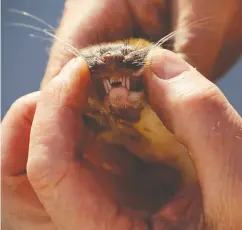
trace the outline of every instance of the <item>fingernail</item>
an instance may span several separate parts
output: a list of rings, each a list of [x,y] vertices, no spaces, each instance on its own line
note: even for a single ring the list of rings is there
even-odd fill
[[[169,79],[173,78],[190,69],[190,67],[186,61],[184,60],[176,54],[170,51],[162,49],[157,49],[153,51],[152,50],[148,57],[148,61],[151,63],[150,67],[155,74],[160,78],[165,79]]]

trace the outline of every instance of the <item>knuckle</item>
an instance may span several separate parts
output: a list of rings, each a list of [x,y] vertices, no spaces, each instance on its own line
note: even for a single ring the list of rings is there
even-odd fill
[[[27,102],[26,101],[26,96],[23,96],[19,98],[14,101],[10,108],[10,110],[15,111],[22,110],[25,106]]]

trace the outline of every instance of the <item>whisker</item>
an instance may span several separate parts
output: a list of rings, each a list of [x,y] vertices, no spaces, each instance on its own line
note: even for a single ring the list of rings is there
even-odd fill
[[[163,44],[171,38],[173,37],[179,32],[185,28],[181,28],[183,29],[179,29],[177,30],[172,32],[161,39],[155,44],[153,48],[154,48]]]
[[[155,48],[161,45],[162,45],[169,40],[186,28],[188,28],[195,25],[197,27],[195,28],[203,27],[201,26],[205,25],[206,21],[215,17],[206,17],[208,18],[203,18],[190,23],[174,31],[162,38],[156,43],[150,46],[149,51],[150,51]],[[142,63],[144,67],[146,67],[150,66],[150,62],[149,64],[145,59]],[[191,54],[186,53],[186,55],[193,56],[197,56],[200,54],[190,53]],[[173,47],[173,45],[169,45],[169,47]],[[206,27],[206,29],[212,29],[207,27]]]
[[[27,24],[15,22],[11,22],[9,23],[5,23],[5,25],[9,26],[7,25],[12,26],[23,27],[27,28],[32,29],[39,32],[44,32],[45,30],[45,32],[49,30],[45,29],[42,29],[42,28]]]
[[[29,34],[30,37],[39,39],[43,41],[48,41],[52,42],[53,40],[50,38],[45,37],[36,35],[34,34]]]
[[[15,22],[11,23],[7,23],[7,25],[18,26],[18,27],[22,27],[34,30],[40,32],[44,33],[44,34],[49,36],[55,39],[59,42],[63,44],[70,49],[67,50],[69,51],[77,57],[79,56],[78,50],[72,46],[68,43],[67,43],[61,39],[54,35],[50,32],[49,33],[48,29],[43,29],[39,27],[37,27],[30,25],[22,23],[18,23]]]
[[[185,29],[195,25],[198,28],[204,25],[205,24],[201,24],[201,22],[205,23],[204,21],[208,20],[214,17],[207,17],[205,18],[199,19],[195,21],[185,25],[178,29],[174,31],[162,38],[156,43],[154,44],[152,48],[155,48],[163,44],[172,38],[177,34],[181,32]]]
[[[30,18],[35,20],[45,25],[52,30],[55,31],[55,28],[42,19],[25,11],[20,10],[11,8],[7,10],[9,11],[9,12],[18,14],[23,15]]]

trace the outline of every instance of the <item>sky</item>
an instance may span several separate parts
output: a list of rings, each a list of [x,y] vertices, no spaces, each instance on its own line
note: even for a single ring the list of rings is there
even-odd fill
[[[21,96],[39,89],[40,82],[44,74],[48,58],[48,50],[51,44],[50,42],[42,39],[30,36],[31,33],[36,34],[34,31],[27,29],[8,25],[11,22],[26,23],[26,24],[38,26],[42,26],[41,24],[29,18],[9,12],[8,9],[14,8],[15,9],[26,11],[43,19],[56,28],[57,23],[60,18],[64,3],[64,0],[2,0],[2,64],[2,90],[1,94],[2,100],[2,117],[4,115],[14,101]],[[242,57],[235,66],[217,83],[218,85],[235,109],[242,115]]]

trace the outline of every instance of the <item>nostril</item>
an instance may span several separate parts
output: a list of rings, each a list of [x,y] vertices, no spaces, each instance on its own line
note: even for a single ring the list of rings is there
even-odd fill
[[[124,59],[124,55],[120,54],[122,53],[116,53],[108,52],[104,54],[101,59],[102,59],[103,62],[118,61],[123,61]]]

